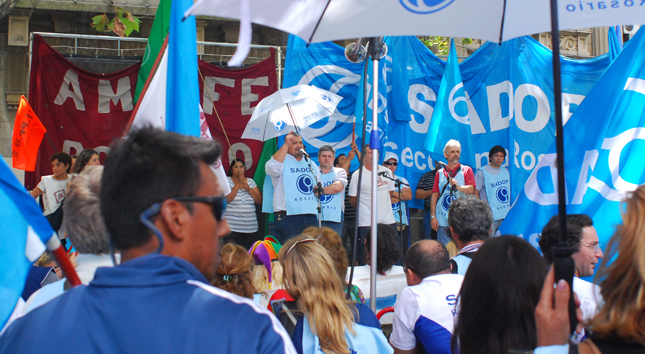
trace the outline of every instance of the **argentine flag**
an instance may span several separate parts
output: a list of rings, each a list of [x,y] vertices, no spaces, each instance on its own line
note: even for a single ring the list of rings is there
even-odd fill
[[[0,225],[2,229],[0,236],[0,302],[0,328],[4,327],[19,299],[23,290],[29,269],[32,263],[37,260],[46,249],[45,245],[55,234],[46,218],[42,215],[42,211],[35,201],[18,180],[3,159],[0,159],[0,204],[2,208],[0,215]]]
[[[564,127],[567,214],[584,213],[592,217],[602,246],[606,246],[614,231],[615,226],[621,223],[620,204],[632,191],[645,182],[645,170],[642,163],[645,150],[645,31],[641,30],[622,51],[598,81]],[[522,236],[536,247],[543,226],[558,212],[556,156],[556,150],[554,142],[544,155],[526,182],[524,189],[501,226],[501,234],[513,234]]]

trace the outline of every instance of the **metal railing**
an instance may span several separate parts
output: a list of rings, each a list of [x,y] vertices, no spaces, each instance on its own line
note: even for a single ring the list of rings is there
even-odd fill
[[[29,65],[31,68],[31,62],[33,35],[37,34],[43,37],[58,38],[66,38],[74,40],[74,44],[67,46],[61,45],[51,46],[60,52],[60,48],[69,48],[69,55],[78,55],[79,50],[93,50],[96,57],[99,57],[99,51],[108,52],[115,52],[116,56],[125,57],[124,53],[129,54],[134,51],[141,51],[141,57],[144,53],[146,48],[123,48],[122,43],[124,42],[147,43],[148,39],[146,38],[121,37],[93,35],[72,34],[41,32],[32,32],[30,36],[29,53]],[[232,56],[232,55],[223,54],[205,53],[203,48],[208,46],[215,47],[237,47],[237,43],[208,42],[202,41],[197,41],[198,49],[198,58],[203,60],[204,57],[219,57],[219,61],[223,62],[225,58]],[[282,72],[283,52],[282,47],[278,46],[260,45],[251,45],[251,49],[267,49],[274,48],[276,51],[276,67],[278,83],[278,87],[282,87]],[[110,41],[117,41],[117,48],[93,46],[79,46],[79,40]],[[247,59],[260,61],[266,59],[266,57],[247,57]]]

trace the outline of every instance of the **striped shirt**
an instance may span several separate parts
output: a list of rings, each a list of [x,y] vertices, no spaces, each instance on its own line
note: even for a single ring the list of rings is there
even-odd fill
[[[255,203],[251,195],[245,189],[239,189],[237,192],[233,201],[227,203],[227,206],[225,212],[225,217],[230,227],[231,231],[243,233],[255,233],[258,229],[258,224]],[[250,189],[258,187],[257,186],[253,179],[247,177],[247,182]],[[235,185],[231,177],[227,177],[227,182],[232,190]]]
[[[349,187],[351,179],[353,172],[347,175],[347,182],[345,190],[345,200],[344,217],[345,219],[356,218],[356,210],[349,202]]]
[[[423,174],[419,181],[417,185],[417,190],[422,190],[427,191],[433,189],[434,181],[436,172],[433,170]],[[431,196],[424,199],[424,210],[431,210]]]

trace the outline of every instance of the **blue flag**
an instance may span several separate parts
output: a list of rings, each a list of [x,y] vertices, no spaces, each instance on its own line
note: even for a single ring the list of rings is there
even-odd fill
[[[610,60],[613,62],[621,51],[622,47],[621,43],[616,32],[616,28],[612,27],[609,27],[608,32],[608,36],[609,50],[608,52]]]
[[[190,0],[173,0],[171,6],[171,12],[168,45],[168,66],[166,112],[166,130],[193,136],[200,137],[200,126],[198,72],[196,37],[196,21],[194,16],[190,16],[182,21],[184,12],[194,3]]]
[[[0,223],[3,229],[0,238],[0,285],[0,328],[2,328],[10,316],[23,290],[30,266],[45,250],[45,243],[55,234],[46,218],[42,214],[42,210],[17,179],[4,160],[0,159],[0,204],[2,208],[0,215]]]
[[[614,231],[615,225],[620,224],[620,204],[632,191],[645,182],[645,171],[642,164],[642,158],[645,153],[645,31],[639,31],[606,71],[564,127],[564,141],[566,177],[567,214],[583,213],[592,217],[601,245],[605,246]],[[558,212],[557,183],[555,163],[556,155],[555,144],[552,144],[527,181],[524,190],[501,226],[501,233],[520,235],[536,246],[542,229],[549,219]]]
[[[287,88],[300,84],[312,85],[322,89],[330,91],[343,97],[337,108],[338,112],[317,122],[302,130],[306,150],[317,163],[317,149],[324,145],[330,145],[335,148],[337,154],[350,152],[349,146],[352,140],[352,136],[359,85],[361,81],[364,63],[357,64],[349,62],[345,57],[343,48],[331,42],[307,44],[299,38],[290,34],[289,39],[285,64],[285,73],[283,87]],[[283,143],[285,137],[279,137],[279,145]],[[357,123],[356,128],[357,132],[363,127]]]
[[[429,151],[434,160],[444,160],[443,150],[446,143],[452,139],[458,140],[461,144],[463,156],[473,156],[471,137],[471,123],[469,115],[470,98],[464,88],[455,46],[452,39],[448,60],[440,86],[425,142],[425,149]],[[481,120],[474,120],[472,129],[480,133],[484,132]]]

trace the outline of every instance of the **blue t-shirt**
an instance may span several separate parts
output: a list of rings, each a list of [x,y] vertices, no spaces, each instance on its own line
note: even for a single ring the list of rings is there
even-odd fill
[[[355,305],[358,313],[354,320],[357,323],[366,326],[381,329],[380,323],[374,314],[369,307],[363,304],[356,303]],[[291,338],[298,354],[303,354],[303,344],[302,342],[303,336],[304,316],[298,319],[296,326]]]

